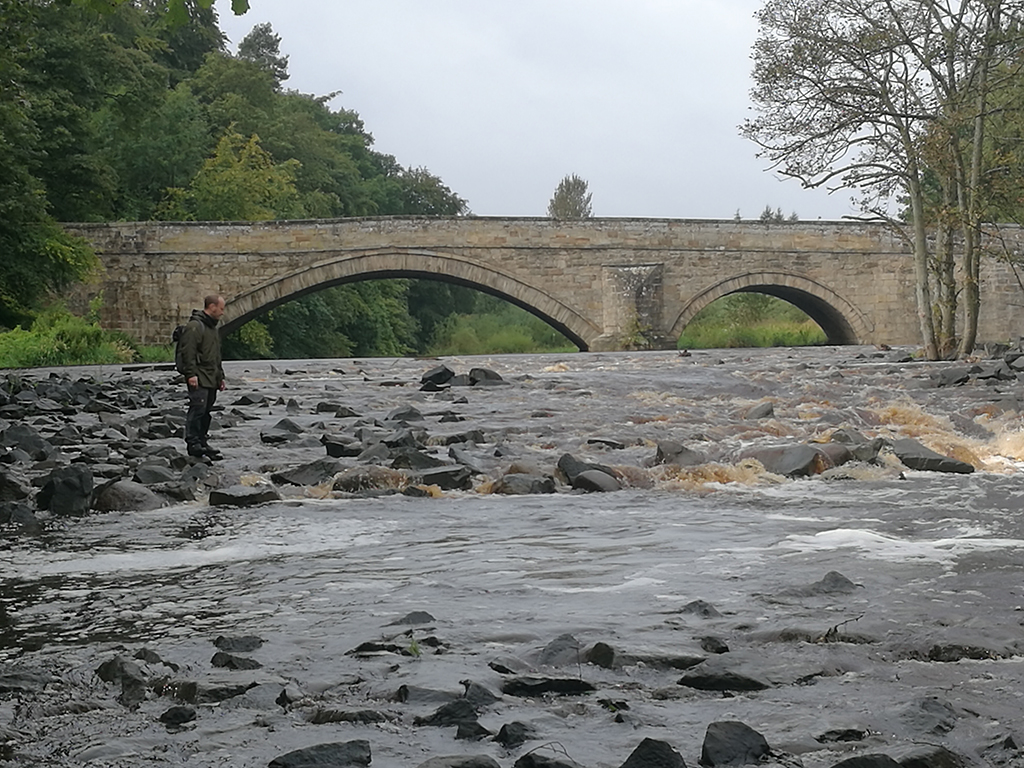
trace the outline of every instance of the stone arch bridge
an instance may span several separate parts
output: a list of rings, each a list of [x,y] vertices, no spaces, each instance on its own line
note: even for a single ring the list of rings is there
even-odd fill
[[[919,344],[911,254],[902,239],[882,226],[851,222],[797,222],[773,223],[662,219],[596,219],[565,221],[537,218],[388,218],[244,223],[163,222],[66,225],[66,229],[90,240],[104,265],[101,280],[89,289],[104,292],[103,322],[146,343],[168,343],[171,330],[197,307],[206,293],[218,292],[226,296],[225,333],[275,306],[326,287],[359,280],[396,277],[425,277],[469,286],[509,300],[547,321],[584,350],[610,350],[639,345],[670,349],[688,322],[711,301],[733,292],[754,291],[777,296],[801,308],[821,326],[832,344]],[[987,259],[982,277],[981,341],[1015,339],[1024,329],[1024,293],[1010,268]]]

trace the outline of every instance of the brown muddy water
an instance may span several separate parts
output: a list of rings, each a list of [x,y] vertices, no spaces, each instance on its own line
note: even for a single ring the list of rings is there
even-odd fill
[[[259,433],[287,416],[313,435],[352,432],[359,418],[383,420],[397,406],[416,405],[431,435],[479,428],[486,442],[464,447],[484,471],[472,490],[435,492],[432,497],[343,497],[326,485],[281,487],[283,500],[249,508],[211,507],[204,498],[147,512],[117,512],[62,519],[42,536],[6,539],[0,551],[0,758],[17,766],[265,766],[278,755],[320,743],[366,739],[374,767],[413,766],[440,755],[488,755],[507,767],[529,751],[591,768],[618,767],[645,737],[666,741],[696,766],[706,728],[714,721],[739,720],[762,733],[783,763],[826,768],[856,753],[885,753],[897,758],[922,745],[942,745],[975,764],[1021,766],[1024,729],[1024,427],[1019,414],[1020,382],[973,379],[963,386],[932,388],[930,375],[950,365],[903,361],[907,352],[850,347],[791,350],[627,353],[390,360],[380,359],[229,363],[223,413],[244,393],[268,403],[237,409],[257,418],[214,430],[213,442],[225,453],[208,484],[268,484],[271,473],[325,456],[316,439],[281,447],[261,443]],[[806,479],[786,479],[736,457],[745,447],[824,441],[839,426],[888,439],[907,436],[977,467],[973,475],[910,471],[885,449],[874,464],[847,464]],[[620,469],[633,483],[619,492],[505,496],[486,492],[514,460],[550,472],[565,453]],[[134,708],[117,702],[121,688],[96,677],[101,663],[147,649],[163,660],[136,660],[148,680],[256,687],[222,701],[194,704],[196,719],[169,729],[158,718],[179,700],[155,685]],[[492,733],[514,720],[530,724],[534,737],[510,750],[490,738],[457,741],[454,728],[413,724],[439,707],[438,692],[457,696],[473,680],[500,697],[480,711],[479,723]],[[667,658],[705,657],[704,667],[735,671],[765,682],[764,690],[715,692],[685,687]],[[509,675],[493,667],[593,683],[594,693],[526,698],[500,693]],[[482,365],[499,372],[511,385],[421,393],[419,375],[441,362],[461,373]],[[213,667],[220,636],[258,636],[264,643],[247,655],[262,666],[245,671]],[[647,467],[660,440],[679,441],[715,459],[697,468]],[[152,380],[158,408],[185,402],[170,373],[137,372],[132,377]],[[585,662],[586,650],[601,641],[627,660],[611,669]],[[382,722],[322,722],[314,713],[375,710]],[[576,639],[578,654],[544,655],[543,649],[565,633]],[[342,402],[360,416],[341,419],[315,411],[320,401]],[[857,586],[838,592],[812,587],[834,570]],[[118,368],[67,371],[114,381],[127,375]],[[775,416],[751,421],[743,414],[767,400]],[[391,648],[357,656],[349,652],[370,640]],[[710,603],[719,615],[683,611],[696,599]],[[434,617],[425,624],[396,624],[414,610]],[[709,635],[728,645],[726,654],[701,649]],[[440,424],[443,411],[464,420]]]

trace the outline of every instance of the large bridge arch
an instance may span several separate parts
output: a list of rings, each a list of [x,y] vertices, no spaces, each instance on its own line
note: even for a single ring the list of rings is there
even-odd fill
[[[431,279],[470,287],[502,298],[530,312],[548,323],[584,351],[589,350],[594,339],[601,334],[602,330],[562,302],[500,270],[456,256],[430,251],[381,249],[366,252],[338,254],[273,278],[231,298],[227,304],[223,333],[229,333],[261,313],[294,299],[329,287],[362,280],[407,277]]]
[[[740,292],[759,292],[785,300],[803,311],[820,326],[826,335],[828,343],[840,345],[862,343],[871,336],[872,326],[863,313],[851,303],[827,287],[813,280],[798,275],[779,272],[748,273],[717,282],[691,298],[682,309],[672,326],[671,337],[678,338],[686,327],[699,312],[714,301],[727,295]]]

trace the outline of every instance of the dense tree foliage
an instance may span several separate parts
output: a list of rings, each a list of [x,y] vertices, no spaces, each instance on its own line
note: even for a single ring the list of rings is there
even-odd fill
[[[591,206],[592,194],[588,190],[588,182],[574,174],[570,174],[563,178],[558,184],[548,205],[548,214],[551,218],[565,220],[574,220],[591,218],[592,213]]]
[[[930,359],[974,349],[979,306],[978,278],[981,224],[998,209],[987,201],[988,185],[1002,176],[991,130],[999,105],[1019,86],[1024,5],[1020,0],[768,0],[757,14],[760,28],[753,55],[755,86],[751,94],[758,115],[743,126],[744,134],[758,143],[777,169],[809,186],[849,187],[861,190],[864,217],[890,222],[913,246],[919,323],[926,354]],[[958,340],[954,325],[959,300],[963,324]],[[960,243],[960,269],[954,270],[954,243]],[[929,241],[928,226],[939,225],[939,236]]]
[[[467,203],[425,168],[404,168],[394,157],[373,150],[373,140],[356,111],[329,106],[337,93],[315,96],[284,89],[288,61],[270,24],[257,25],[231,56],[209,0],[75,0],[69,3],[0,0],[0,317],[0,328],[30,324],[55,292],[88,276],[97,264],[85,244],[67,237],[56,222],[122,220],[257,220],[392,215],[460,215],[468,212]],[[479,299],[477,292],[440,283],[407,279],[340,285],[281,306],[246,326],[227,346],[238,355],[297,356],[396,354],[426,350],[439,326],[454,312],[472,312]],[[234,3],[236,12],[244,12],[247,3]]]

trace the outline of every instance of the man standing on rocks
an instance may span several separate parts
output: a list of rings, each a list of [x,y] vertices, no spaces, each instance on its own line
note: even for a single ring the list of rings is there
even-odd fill
[[[208,444],[208,432],[211,420],[211,414],[218,392],[226,388],[221,352],[220,336],[217,326],[225,311],[225,300],[221,295],[212,294],[204,297],[204,310],[195,310],[180,337],[178,353],[179,363],[178,371],[186,377],[189,402],[185,425],[185,438],[188,456],[220,459],[222,455]]]

